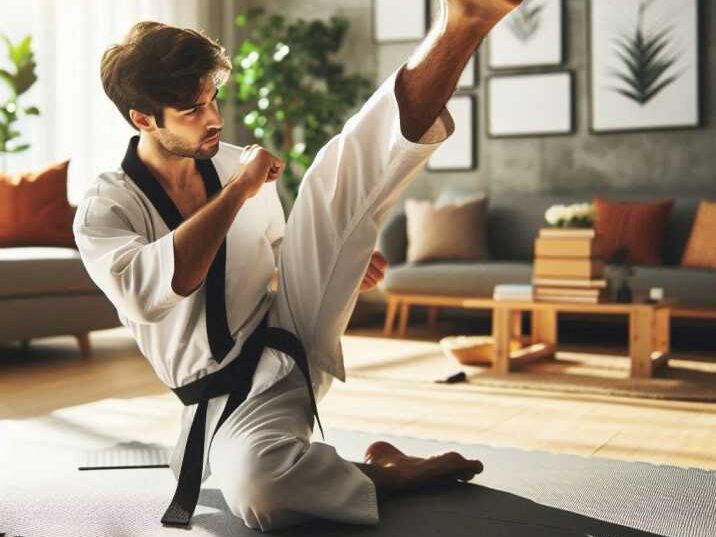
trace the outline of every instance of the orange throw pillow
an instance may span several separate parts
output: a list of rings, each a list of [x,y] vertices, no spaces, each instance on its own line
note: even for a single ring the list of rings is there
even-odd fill
[[[705,201],[701,201],[695,219],[687,245],[681,263],[683,267],[716,269],[716,229],[716,202]]]
[[[662,249],[664,233],[669,214],[673,205],[672,199],[650,202],[626,202],[609,200],[599,197],[595,197],[594,202],[596,207],[595,230],[601,236],[604,260],[609,261],[618,250],[625,248],[628,253],[628,261],[634,265],[654,266],[662,264]]]
[[[69,160],[53,165],[37,173],[24,173],[13,177],[0,172],[0,247],[25,246],[63,246],[76,248],[72,227],[72,221],[74,217],[74,209],[67,200],[67,173]]]

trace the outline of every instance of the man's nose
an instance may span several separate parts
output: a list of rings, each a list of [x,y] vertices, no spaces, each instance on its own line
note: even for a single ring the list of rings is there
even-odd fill
[[[224,122],[217,103],[213,103],[215,104],[211,108],[212,114],[211,118],[206,130],[217,129],[222,129]]]

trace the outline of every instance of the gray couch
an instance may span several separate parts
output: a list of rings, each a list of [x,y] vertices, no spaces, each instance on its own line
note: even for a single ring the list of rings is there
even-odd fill
[[[379,237],[379,249],[390,262],[383,286],[384,291],[398,293],[490,297],[497,283],[530,283],[532,274],[533,244],[539,229],[544,226],[544,211],[553,204],[568,204],[592,200],[591,194],[561,196],[555,195],[527,195],[513,194],[496,196],[489,199],[487,230],[490,260],[477,262],[439,262],[414,264],[405,262],[407,243],[405,213],[401,210],[394,212],[383,228]],[[679,264],[692,226],[700,198],[716,199],[716,193],[709,196],[658,196],[673,198],[675,203],[668,222],[663,245],[663,267],[636,267],[632,283],[635,294],[646,295],[651,287],[664,288],[666,298],[685,305],[716,308],[716,271],[680,268]],[[618,199],[650,199],[643,194],[626,194]]]
[[[92,281],[86,271],[77,250],[63,247],[0,247],[0,342],[21,341],[26,345],[34,338],[62,335],[73,335],[77,337],[82,355],[86,357],[90,355],[89,331],[110,328],[120,325],[116,310],[105,296]]]

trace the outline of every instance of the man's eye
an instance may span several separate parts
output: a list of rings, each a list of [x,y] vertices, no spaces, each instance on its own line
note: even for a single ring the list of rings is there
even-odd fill
[[[191,109],[187,114],[188,115],[194,115],[198,110],[198,108],[193,108],[195,109]]]

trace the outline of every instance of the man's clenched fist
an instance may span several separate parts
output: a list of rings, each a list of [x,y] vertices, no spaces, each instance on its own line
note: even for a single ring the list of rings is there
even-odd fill
[[[276,180],[282,173],[284,166],[284,162],[264,148],[258,145],[247,146],[239,159],[239,168],[235,174],[233,179],[242,185],[245,194],[247,198],[255,195],[264,183]]]
[[[383,279],[388,263],[384,256],[378,252],[374,251],[367,269],[360,286],[360,292],[364,292],[375,288]]]

